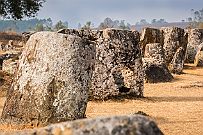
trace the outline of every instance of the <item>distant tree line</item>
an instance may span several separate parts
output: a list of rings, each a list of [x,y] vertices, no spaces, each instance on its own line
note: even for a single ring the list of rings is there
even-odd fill
[[[64,22],[60,21],[58,22],[54,25],[51,18],[45,19],[40,19],[34,18],[36,19],[20,20],[0,20],[0,31],[14,31],[18,32],[31,31],[56,31],[63,28],[68,28],[68,22]]]
[[[187,18],[187,21],[190,22],[190,27],[191,27],[195,28],[193,27],[203,28],[203,8],[199,10],[197,10],[191,9],[192,15],[192,17]]]
[[[100,23],[99,27],[98,25],[98,29],[112,28],[125,29],[130,29],[131,27],[132,26],[128,23],[125,23],[125,20],[119,20],[121,21],[117,20],[113,20],[110,18],[106,18],[105,20],[104,18],[104,21]]]
[[[150,24],[148,21],[147,23],[146,19],[141,19],[140,21],[135,24],[138,25],[142,25],[155,24],[162,24],[169,23],[164,19],[152,19]]]
[[[19,32],[30,31],[56,31],[60,29],[66,28],[70,27],[68,25],[68,23],[66,20],[65,22],[59,21],[55,24],[54,25],[51,18],[45,19],[41,19],[33,18],[35,19],[21,20],[1,19],[0,20],[0,31],[8,31],[10,30]],[[87,21],[83,26],[79,23],[78,25],[78,29],[98,29],[115,28],[129,30],[139,25],[143,26],[146,25],[150,24],[151,25],[157,25],[169,23],[164,19],[152,19],[150,23],[145,19],[142,19],[138,22],[133,25],[132,25],[124,20],[114,20],[108,17],[107,17],[96,27],[94,27],[94,25],[91,21]],[[203,9],[199,10],[196,11],[192,9],[192,17],[187,18],[186,22],[189,22],[190,26],[190,27],[194,28],[195,27],[203,28]],[[183,22],[185,22],[185,20],[180,21]]]
[[[21,20],[22,18],[27,17],[34,17],[40,9],[42,5],[47,0],[0,0],[0,31],[6,31],[11,30],[19,32],[34,30],[35,31],[42,31],[46,30],[50,31],[54,31],[65,28],[68,28],[68,22],[64,22],[60,21],[53,25],[51,18],[45,19],[37,19]],[[96,29],[115,28],[122,29],[126,29],[128,30],[132,28],[132,26],[130,23],[126,23],[125,20],[112,20],[111,18],[107,17],[99,25]],[[194,28],[195,27],[203,28],[203,8],[199,10],[196,10],[192,9],[191,11],[193,15],[186,20],[186,21],[190,23],[190,27]],[[146,25],[150,24],[154,25],[159,24],[163,24],[168,23],[163,19],[152,19],[150,23],[145,20],[147,19],[141,19],[140,21],[135,24],[135,26],[138,25]],[[79,22],[78,27],[80,29],[90,29],[94,28],[95,30],[93,23],[89,20],[83,27]],[[185,22],[185,20],[180,20],[182,21],[180,22]]]
[[[60,29],[66,28],[70,27],[68,25],[68,23],[66,20],[65,22],[59,21],[55,24],[53,24],[53,22],[51,18],[45,19],[41,19],[33,18],[35,19],[21,20],[15,20],[5,19],[1,20],[0,18],[0,31],[14,31],[18,32],[31,31],[56,31]],[[134,26],[129,23],[126,23],[125,20],[114,20],[108,17],[98,25],[98,27],[94,27],[94,25],[91,21],[87,21],[83,26],[79,23],[78,25],[78,29],[98,29],[115,28],[120,29],[129,30]],[[160,20],[153,19],[151,23],[152,24],[167,23],[164,19],[160,19]],[[141,19],[140,22],[137,22],[136,25],[143,25],[150,24],[145,19]]]

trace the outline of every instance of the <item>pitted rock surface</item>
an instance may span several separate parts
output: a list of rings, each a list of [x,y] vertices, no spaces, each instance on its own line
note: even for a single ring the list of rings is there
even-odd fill
[[[185,49],[183,47],[179,47],[181,48],[178,48],[170,64],[169,65],[169,70],[173,73],[177,74],[181,74],[183,69],[185,57]]]
[[[171,71],[174,73],[178,73],[178,75],[181,71],[182,73],[183,67],[184,62],[181,61],[184,61],[187,47],[187,34],[185,34],[184,29],[183,29],[176,27],[165,27],[160,29],[163,31],[164,39],[164,43],[163,47],[164,51],[165,61],[167,66],[171,67],[170,70]],[[171,61],[179,62],[177,63],[175,63]],[[174,69],[172,68],[176,68],[177,69]],[[173,65],[174,64],[176,65]],[[180,66],[177,66],[178,65]],[[176,72],[177,71],[179,72]]]
[[[203,43],[201,43],[198,47],[197,53],[195,57],[195,61],[194,62],[195,66],[203,66]]]
[[[10,133],[10,135],[39,135],[43,134],[58,135],[163,135],[162,131],[160,130],[155,122],[145,116],[141,115],[136,115],[132,116],[116,116],[104,118],[90,119],[82,120],[78,120],[71,122],[66,122],[58,124],[54,124],[46,127],[37,129],[22,131]],[[4,132],[0,134],[4,135]]]
[[[85,114],[88,96],[88,90],[90,86],[95,56],[95,45],[91,44],[85,40],[77,36],[62,34],[51,32],[40,32],[32,35],[29,39],[21,56],[15,77],[10,90],[8,91],[8,95],[3,109],[2,118],[12,120],[22,121],[26,123],[36,123],[43,124],[52,123],[83,118]]]
[[[166,82],[172,81],[173,77],[165,64],[158,60],[147,58],[143,58],[143,64],[145,76],[145,80],[147,83],[151,83]]]
[[[146,45],[148,44],[155,43],[160,43],[162,46],[164,41],[162,30],[161,32],[159,29],[151,28],[143,28],[142,32],[141,33],[140,42],[143,54],[144,54]]]
[[[158,60],[162,63],[166,62],[165,61],[164,59],[164,55],[163,46],[159,43],[150,43],[152,44],[147,44],[145,48],[145,52],[144,57],[145,58],[157,59]]]
[[[98,38],[99,31],[95,30],[90,30],[86,29],[88,30],[83,30],[69,29],[62,29],[58,31],[57,32],[57,33],[68,34],[78,36],[89,41],[89,42],[97,40]]]
[[[187,49],[186,62],[193,63],[195,59],[195,55],[197,54],[198,47],[203,41],[203,29],[190,29],[186,32],[188,32],[188,44]]]
[[[160,43],[153,43],[151,44],[147,44],[145,48],[145,54],[143,60],[144,73],[145,81],[149,83],[167,82],[171,81],[173,78],[173,77],[168,69],[168,68],[165,63],[164,59],[164,55],[163,48]]]
[[[96,56],[95,69],[93,75],[92,86],[90,90],[90,99],[107,99],[115,96],[124,95],[129,95],[139,97],[143,97],[143,76],[141,56],[141,52],[139,44],[139,33],[135,31],[122,30],[110,29],[105,29],[107,30],[101,31],[97,34],[98,38],[96,42]]]

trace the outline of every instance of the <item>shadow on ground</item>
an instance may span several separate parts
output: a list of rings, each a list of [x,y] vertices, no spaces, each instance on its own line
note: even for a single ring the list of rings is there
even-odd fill
[[[173,97],[146,97],[145,99],[146,101],[159,102],[192,102],[199,101],[203,101],[203,97],[177,97],[171,96]]]

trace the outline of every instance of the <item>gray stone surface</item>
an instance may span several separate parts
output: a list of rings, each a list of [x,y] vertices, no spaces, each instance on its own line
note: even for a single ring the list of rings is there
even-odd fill
[[[186,32],[188,32],[188,44],[193,45],[191,46],[196,46],[200,45],[203,41],[203,29],[199,29],[195,28],[196,29],[190,29]]]
[[[36,129],[23,131],[15,132],[10,133],[10,135],[42,135],[40,134],[47,135],[163,135],[162,131],[160,130],[155,122],[145,116],[141,115],[134,115],[130,116],[116,116],[104,118],[89,119],[83,120],[78,120],[71,122],[66,122],[58,124],[51,125],[47,127],[43,128]],[[6,133],[1,133],[2,135],[6,135]]]
[[[184,63],[187,46],[187,34],[183,31],[185,30],[177,27],[164,27],[160,29],[163,31],[164,39],[164,43],[163,48],[164,50],[165,62],[167,66],[171,67],[170,70],[171,71],[174,73],[178,73],[182,72]],[[176,68],[177,69],[174,69],[172,68]],[[173,62],[175,61],[176,63]],[[176,65],[173,65],[174,64]],[[177,66],[178,65],[180,66]],[[179,72],[176,72],[177,71]]]
[[[197,66],[203,66],[203,43],[201,43],[198,47],[196,57],[195,55],[194,65]]]
[[[152,28],[150,28],[146,27],[148,28],[143,28],[141,34],[140,38],[140,42],[143,54],[144,54],[146,45],[152,43],[160,43],[162,46],[164,41],[163,34],[163,32],[158,29]]]
[[[177,74],[181,74],[183,69],[185,57],[185,48],[181,47],[179,48],[178,48],[173,58],[168,67],[170,71],[171,72]]]
[[[203,29],[199,29],[195,28],[197,29],[191,29],[187,30],[188,36],[188,44],[187,49],[186,62],[193,63],[195,59],[195,56],[197,53],[198,46],[203,42]]]
[[[187,49],[185,62],[188,63],[193,63],[195,58],[195,56],[197,52],[197,45],[196,47],[194,46],[190,46],[192,45],[188,44]]]
[[[75,35],[54,33],[55,32],[40,32],[32,35],[29,39],[27,43],[20,59],[16,74],[10,90],[8,91],[8,95],[4,107],[2,115],[2,119],[15,120],[21,122],[43,124],[52,123],[83,118],[85,114],[88,97],[88,91],[90,86],[95,56],[95,45],[94,45],[80,37]]]
[[[145,81],[148,83],[152,83],[167,82],[172,81],[173,77],[170,72],[166,65],[160,61],[155,59],[145,58],[143,58],[143,62],[144,74]]]
[[[158,60],[162,63],[165,63],[164,56],[163,46],[159,43],[150,43],[152,44],[147,44],[145,48],[144,58],[149,58],[153,59]]]
[[[179,74],[181,71],[182,73],[184,63],[187,45],[187,35],[184,31],[183,29],[176,27],[164,27],[160,29],[148,28],[144,28],[142,32],[140,42],[142,50],[144,57],[146,57],[146,53],[145,49],[147,49],[146,46],[147,44],[154,43],[158,43],[163,47],[164,57],[164,61],[167,67],[169,67],[170,71],[171,72]],[[180,47],[181,49],[182,50],[180,54]],[[182,56],[183,54],[183,58]]]
[[[143,65],[145,81],[149,83],[167,82],[171,81],[173,78],[173,77],[168,69],[168,68],[165,63],[164,56],[163,48],[160,43],[154,43],[150,44],[147,44],[145,48],[145,52],[143,60]]]
[[[92,86],[90,90],[90,99],[106,99],[117,96],[128,95],[136,97],[143,97],[143,76],[141,56],[141,52],[139,44],[139,33],[135,31],[122,30],[110,29],[106,29],[103,31],[99,31],[97,35],[96,48],[96,56],[95,69],[93,73]]]

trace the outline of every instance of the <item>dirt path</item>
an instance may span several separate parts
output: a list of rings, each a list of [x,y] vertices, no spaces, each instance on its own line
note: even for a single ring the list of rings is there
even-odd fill
[[[133,114],[139,111],[143,111],[149,115],[154,119],[155,119],[162,131],[167,135],[203,135],[203,68],[196,68],[189,64],[184,71],[185,74],[179,75],[175,75],[175,79],[173,82],[169,83],[149,84],[145,84],[145,99],[132,100],[116,101],[95,102],[89,101],[87,111],[87,117],[92,118],[100,116],[122,115],[127,114]]]
[[[170,83],[149,84],[145,84],[145,89],[144,93],[146,98],[142,99],[132,100],[134,99],[127,99],[120,101],[90,102],[88,103],[87,112],[87,117],[92,118],[105,116],[133,114],[139,111],[143,111],[151,117],[156,121],[163,132],[167,135],[203,135],[203,68],[196,68],[189,64],[184,71],[185,74],[180,75],[176,75],[174,81]],[[2,112],[4,101],[5,103],[5,97],[2,96],[0,92],[0,113]]]

